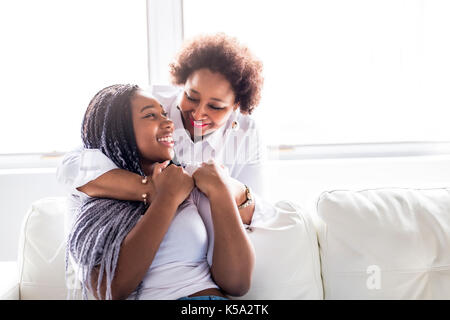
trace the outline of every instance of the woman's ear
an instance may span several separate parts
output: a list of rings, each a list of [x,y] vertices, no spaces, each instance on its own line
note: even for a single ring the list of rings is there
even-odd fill
[[[233,107],[233,111],[235,111],[240,107],[240,103],[236,103]]]

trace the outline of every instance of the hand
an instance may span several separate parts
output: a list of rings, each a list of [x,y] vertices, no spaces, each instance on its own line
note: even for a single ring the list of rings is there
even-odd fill
[[[194,181],[183,168],[173,165],[168,166],[169,160],[164,162],[155,164],[153,171],[152,178],[154,189],[154,195],[153,199],[163,198],[167,201],[170,201],[178,206],[188,197],[194,186]]]
[[[201,191],[208,197],[215,192],[223,192],[224,188],[228,188],[228,181],[229,177],[227,172],[224,166],[216,164],[214,161],[211,161],[207,163],[202,163],[200,167],[195,171],[192,176],[197,187]]]

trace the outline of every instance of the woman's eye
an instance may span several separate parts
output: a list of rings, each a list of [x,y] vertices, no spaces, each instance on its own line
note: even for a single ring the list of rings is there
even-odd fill
[[[186,93],[185,92],[185,96],[186,96],[188,100],[195,102],[198,101],[198,100],[191,97]]]
[[[162,113],[162,116],[166,118],[168,117],[168,113],[167,112],[163,112],[165,113]]]
[[[150,113],[146,115],[142,118],[156,117],[155,116],[155,114],[154,113]]]
[[[221,110],[224,108],[213,106],[215,105],[208,105],[211,109],[216,110]]]

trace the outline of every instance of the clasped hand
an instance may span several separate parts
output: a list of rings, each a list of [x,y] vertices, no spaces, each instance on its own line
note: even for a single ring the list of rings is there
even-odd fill
[[[166,197],[172,201],[179,205],[187,198],[194,187],[195,186],[208,197],[212,195],[216,192],[223,192],[226,188],[230,187],[231,192],[236,191],[237,193],[236,181],[230,177],[224,166],[216,164],[213,160],[206,163],[202,163],[194,172],[191,177],[183,168],[172,164],[168,166],[169,160],[162,163],[156,163],[154,166],[151,182],[153,185],[151,197],[152,202],[156,197]]]

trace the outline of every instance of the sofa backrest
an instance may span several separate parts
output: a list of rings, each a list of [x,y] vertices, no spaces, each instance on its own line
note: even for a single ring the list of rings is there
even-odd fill
[[[325,299],[450,299],[450,188],[434,189],[409,189],[392,188],[355,191],[336,191],[324,192],[317,201],[318,229]]]

